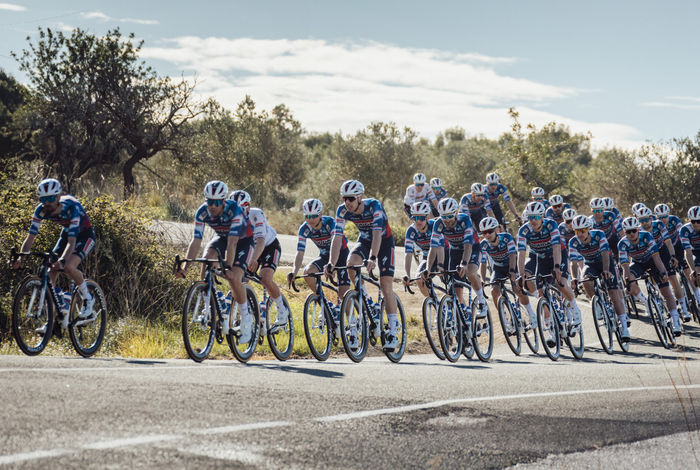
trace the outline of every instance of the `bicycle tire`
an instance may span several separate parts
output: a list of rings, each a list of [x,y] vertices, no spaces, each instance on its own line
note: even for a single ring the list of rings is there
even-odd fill
[[[669,349],[670,347],[666,337],[666,332],[665,328],[662,323],[663,322],[662,315],[661,311],[659,309],[658,304],[656,299],[650,295],[647,298],[647,310],[650,316],[651,320],[656,332],[658,338],[664,348]]]
[[[439,303],[435,302],[434,298],[428,297],[424,299],[422,306],[422,315],[424,328],[429,345],[436,356],[441,360],[445,360],[445,356],[441,349],[439,341],[439,335],[437,329],[437,316]]]
[[[382,346],[383,352],[391,362],[398,363],[405,353],[407,337],[407,330],[404,310],[399,298],[394,293],[397,304],[397,312],[400,331],[397,331],[397,335],[399,342],[399,346],[392,351],[383,349],[384,339],[389,333],[388,317],[385,306],[385,299],[382,299],[380,310],[380,326]]]
[[[639,318],[639,313],[634,297],[625,291],[624,298],[628,316],[634,315],[635,318]]]
[[[95,303],[93,307],[93,317],[92,321],[83,323],[78,317],[80,313],[82,303],[82,299],[77,288],[74,289],[69,313],[70,317],[68,328],[70,338],[74,348],[78,354],[86,358],[94,355],[100,348],[104,338],[107,320],[107,308],[105,298],[102,289],[95,281],[87,279],[86,282],[89,292],[95,299]]]
[[[577,331],[575,337],[569,334],[566,338],[566,342],[574,358],[578,360],[582,359],[585,351],[584,336],[583,330],[581,325],[576,326]]]
[[[204,281],[200,280],[192,283],[188,289],[183,305],[182,312],[182,326],[183,342],[189,357],[196,362],[201,362],[208,357],[213,345],[214,337],[214,326],[215,311],[213,295],[210,296],[210,313],[208,318],[201,316],[200,302],[204,300],[204,293],[208,288],[208,284]],[[191,307],[194,307],[195,311],[191,311]],[[194,305],[191,304],[195,301]]]
[[[327,314],[319,296],[315,294],[309,294],[305,300],[304,309],[304,327],[305,335],[309,349],[312,354],[317,360],[322,362],[327,360],[330,355],[332,347],[332,333],[329,326],[330,322]],[[312,333],[314,330],[318,330],[317,334]]]
[[[537,307],[538,329],[541,341],[546,354],[552,361],[556,361],[559,359],[561,351],[561,339],[559,329],[558,321],[556,318],[556,314],[552,309],[551,305],[546,298],[543,297],[539,299]],[[545,309],[550,313],[550,326],[548,329],[554,338],[555,346],[549,346],[545,334]]]
[[[34,303],[32,303],[32,297],[37,301],[36,295],[40,295],[42,287],[42,280],[36,276],[29,276],[23,280],[17,290],[13,301],[11,322],[12,332],[18,346],[23,353],[29,356],[35,356],[41,353],[47,345],[52,335],[55,316],[53,303],[47,287],[43,305],[39,306],[40,312],[28,314],[29,305],[34,311]],[[46,331],[42,334],[35,330],[44,327]],[[31,297],[25,300],[27,294]]]
[[[613,354],[613,342],[612,331],[607,328],[608,317],[605,311],[602,300],[602,299],[597,295],[592,298],[591,306],[595,328],[598,337],[603,350],[608,354]]]
[[[291,309],[286,298],[282,295],[283,302],[288,312],[288,316],[287,321],[284,326],[273,327],[277,317],[277,305],[269,296],[266,305],[267,313],[265,318],[268,344],[273,354],[278,360],[283,361],[287,360],[290,356],[293,350],[294,342],[294,323]]]
[[[621,327],[619,323],[619,319],[618,318],[614,319],[618,322],[617,326],[615,330],[615,335],[617,339],[617,341],[620,347],[623,352],[627,352],[629,351],[630,341],[623,341],[623,340],[621,336]]]
[[[348,291],[343,297],[341,304],[340,323],[341,340],[346,353],[353,362],[358,363],[364,359],[368,349],[369,325],[366,311],[361,316],[359,313],[359,306],[362,301],[357,291]],[[350,347],[349,340],[349,335],[352,330],[351,325],[350,316],[355,316],[355,332],[358,336],[358,347],[354,350]]]
[[[522,343],[520,328],[522,328],[513,311],[512,305],[506,299],[502,294],[498,302],[498,308],[499,318],[504,336],[509,347],[516,356],[520,356]],[[513,331],[509,333],[506,327],[506,324],[510,324]]]
[[[453,363],[457,361],[462,352],[463,342],[463,337],[462,324],[458,317],[458,313],[454,311],[455,303],[452,295],[444,295],[441,300],[438,309],[438,331],[441,347],[445,356],[448,361]],[[448,305],[451,310],[451,315],[448,314]]]
[[[691,315],[696,322],[700,324],[700,307],[695,296],[693,289],[691,289],[689,281],[685,273],[681,272],[681,281],[687,304],[688,310]]]
[[[528,316],[528,320],[526,322],[522,316],[521,319],[521,323],[523,330],[523,335],[525,339],[526,343],[533,354],[538,355],[539,347],[539,337],[537,328],[532,328],[532,322],[529,313],[525,312]]]
[[[239,335],[231,328],[226,336],[229,347],[235,358],[242,363],[248,362],[253,355],[257,346],[259,337],[259,319],[260,313],[257,298],[252,287],[246,284],[245,288],[249,314],[253,316],[253,320],[251,338],[249,342],[241,344],[238,340]],[[235,323],[240,325],[240,318],[238,318]],[[242,348],[243,344],[247,344],[246,348]],[[241,314],[236,310],[239,315]]]
[[[489,362],[492,354],[494,345],[493,336],[493,326],[491,313],[487,302],[484,302],[483,307],[486,311],[486,315],[480,319],[476,313],[478,305],[477,298],[472,301],[472,344],[477,357],[483,362]],[[486,340],[486,344],[479,340]]]

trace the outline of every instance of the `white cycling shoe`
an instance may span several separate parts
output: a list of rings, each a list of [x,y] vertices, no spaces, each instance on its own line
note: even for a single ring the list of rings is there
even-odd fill
[[[88,299],[84,300],[83,306],[79,315],[79,319],[84,320],[82,319],[87,319],[91,317],[93,313],[93,309],[95,302],[95,298],[96,297],[92,296]]]
[[[279,327],[284,326],[287,324],[289,316],[289,311],[286,306],[283,306],[280,310],[278,307],[277,316],[277,317],[273,325],[273,327]]]
[[[620,336],[623,342],[628,342],[631,340],[631,336],[628,329],[627,322],[621,322],[621,329]]]
[[[672,331],[675,337],[677,337],[681,336],[681,330],[680,321],[679,317],[673,317],[671,321]]]
[[[389,334],[386,336],[386,340],[383,347],[384,350],[395,350],[398,346],[398,339],[396,335],[394,334]]]
[[[241,321],[240,328],[240,335],[238,339],[238,344],[246,344],[250,342],[252,338],[253,322],[252,315],[248,315],[246,319]]]

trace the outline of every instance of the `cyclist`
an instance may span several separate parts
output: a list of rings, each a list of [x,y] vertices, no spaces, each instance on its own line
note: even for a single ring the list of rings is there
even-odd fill
[[[569,243],[575,234],[572,225],[574,218],[578,215],[576,210],[572,208],[564,210],[562,214],[563,221],[558,227],[563,244],[563,248],[566,253],[570,266],[570,271],[574,282],[577,282],[579,272],[581,271],[584,258],[578,253],[569,251]]]
[[[433,234],[431,238],[430,249],[428,257],[428,265],[432,266],[441,248],[442,238],[444,236],[444,244],[450,246],[445,258],[448,270],[459,270],[457,278],[463,280],[467,277],[477,297],[477,302],[480,306],[479,312],[483,311],[481,306],[486,305],[480,277],[477,273],[480,261],[480,249],[477,237],[474,232],[471,218],[466,214],[458,211],[458,202],[452,198],[443,198],[438,204],[438,209],[440,213],[440,219],[437,219],[433,227]],[[463,294],[463,288],[456,288],[456,293],[462,305],[466,304]],[[444,266],[438,266],[438,271],[442,271]]]
[[[619,222],[621,225],[622,219],[622,217],[620,212],[615,206],[614,201],[612,198],[608,197],[604,197],[602,198],[604,205],[604,210],[607,211],[611,212],[616,215],[615,216],[616,218]]]
[[[502,230],[505,230],[505,217],[502,208],[500,207],[499,198],[502,194],[504,201],[519,224],[523,224],[523,220],[519,214],[510,196],[506,187],[500,183],[499,177],[497,173],[493,172],[486,175],[486,196],[488,199],[496,219],[497,219],[502,227]]]
[[[485,195],[486,190],[483,184],[479,183],[473,183],[471,186],[471,192],[463,195],[460,202],[460,212],[470,215],[474,227],[478,227],[481,220],[486,216],[495,217],[490,205],[489,200]]]
[[[431,207],[426,201],[414,203],[411,210],[413,222],[406,230],[405,239],[405,271],[407,275],[403,277],[403,282],[404,286],[408,286],[410,277],[413,254],[416,245],[420,248],[423,254],[421,263],[418,268],[419,275],[422,271],[437,272],[437,265],[434,263],[428,267],[427,261],[433,230],[436,219],[427,220],[431,212]],[[424,281],[421,277],[417,282],[418,287],[426,298],[430,295]],[[444,249],[438,250],[437,263],[444,264]]]
[[[551,206],[547,209],[545,213],[545,217],[555,220],[556,224],[561,224],[563,221],[563,211],[571,208],[570,204],[564,203],[563,199],[561,195],[552,195],[549,200]]]
[[[684,254],[684,249],[680,239],[680,230],[683,224],[679,217],[670,214],[670,209],[668,205],[661,203],[663,204],[657,204],[654,208],[654,213],[658,220],[659,220],[665,225],[674,248],[675,254],[679,264],[681,266],[685,265]]]
[[[688,211],[689,222],[681,227],[680,234],[680,238],[684,249],[688,267],[694,269],[691,278],[695,284],[694,291],[697,302],[700,303],[700,206],[693,206]]]
[[[204,190],[205,203],[201,205],[195,213],[194,232],[186,255],[188,259],[194,258],[199,251],[203,237],[205,224],[210,226],[216,234],[204,249],[205,258],[212,259],[217,256],[217,251],[225,257],[225,267],[223,275],[228,280],[235,300],[238,304],[241,317],[239,343],[245,344],[253,340],[252,335],[253,317],[249,311],[245,289],[243,282],[244,273],[252,259],[253,232],[248,219],[241,208],[235,201],[226,199],[228,192],[228,187],[223,181],[213,180],[206,184]],[[190,263],[185,263],[175,275],[180,278],[185,276]],[[205,298],[205,309],[210,306],[209,300]],[[203,266],[201,277],[205,272]]]
[[[579,215],[573,220],[572,225],[576,235],[569,241],[569,249],[571,254],[575,253],[583,257],[585,265],[583,274],[596,277],[601,276],[606,282],[612,303],[619,320],[622,326],[621,337],[624,341],[630,341],[630,336],[627,325],[627,316],[624,305],[623,296],[620,290],[616,272],[608,241],[603,231],[593,229],[593,221],[585,215]],[[594,296],[593,281],[583,281],[583,287],[590,299]]]
[[[640,223],[643,230],[651,233],[657,245],[660,257],[669,276],[669,280],[671,284],[677,302],[680,306],[684,322],[690,321],[690,315],[687,308],[687,302],[682,287],[676,274],[676,269],[679,265],[673,244],[664,223],[659,220],[653,220],[653,212],[646,206],[638,209],[636,216]]]
[[[440,200],[448,195],[447,191],[443,188],[443,184],[441,178],[435,177],[430,180],[430,183],[436,202]],[[431,206],[431,211],[433,216],[436,217],[440,216],[437,210],[437,203],[435,206]]]
[[[341,185],[340,194],[344,202],[338,206],[330,253],[329,262],[326,266],[326,272],[330,274],[338,262],[344,235],[344,228],[347,221],[353,222],[357,226],[359,233],[358,243],[350,254],[348,261],[349,265],[358,265],[365,262],[368,270],[372,271],[378,262],[380,278],[380,286],[384,297],[390,331],[386,338],[384,350],[394,350],[398,345],[398,339],[396,333],[398,308],[392,284],[394,275],[394,240],[384,208],[378,200],[371,198],[363,198],[364,190],[362,183],[356,180],[348,180]],[[348,338],[350,348],[356,348],[358,344],[356,325],[351,318],[351,333]],[[350,270],[350,276],[354,281],[355,271]]]
[[[592,212],[593,229],[602,230],[605,234],[611,249],[613,255],[615,259],[618,259],[617,245],[623,234],[621,224],[617,219],[614,213],[605,210],[606,205],[602,198],[592,198],[589,204]]]
[[[641,292],[636,279],[649,271],[665,299],[672,318],[672,329],[675,336],[680,336],[681,332],[679,318],[675,300],[669,287],[668,274],[659,255],[659,249],[651,233],[641,230],[641,225],[637,217],[628,217],[623,220],[622,226],[626,235],[618,242],[620,260],[630,291],[636,300],[646,304],[646,298]]]
[[[43,220],[48,220],[63,226],[59,239],[52,251],[59,258],[48,274],[54,286],[55,286],[61,267],[69,278],[74,281],[83,300],[83,304],[78,318],[85,319],[92,317],[95,299],[89,292],[87,284],[82,273],[78,268],[80,264],[94,248],[96,244],[96,235],[89,218],[80,202],[73,195],[62,195],[62,188],[59,181],[52,178],[42,180],[38,185],[37,190],[39,201],[34,213],[28,234],[21,247],[21,252],[27,252],[31,250]],[[21,257],[11,265],[13,269],[19,269],[21,265]],[[55,287],[56,293],[59,300],[63,299],[63,294],[59,287]],[[46,333],[45,326],[36,331],[41,334]],[[68,310],[69,305],[63,305],[62,310]]]
[[[426,186],[426,176],[422,173],[416,173],[413,178],[414,184],[407,187],[404,199],[404,210],[410,220],[411,216],[411,207],[415,202],[426,201],[430,203],[432,207],[437,208],[437,201],[434,193],[431,188]]]
[[[493,268],[492,283],[495,279],[510,278],[513,289],[521,305],[523,305],[528,313],[531,320],[531,327],[536,329],[537,325],[536,316],[529,301],[528,296],[521,291],[516,281],[517,269],[517,252],[515,242],[513,236],[506,232],[495,233],[499,225],[497,218],[487,217],[480,222],[479,228],[482,238],[480,245],[481,252],[489,255],[493,261],[494,270]],[[498,301],[501,294],[499,285],[494,284],[492,287],[492,292],[494,307],[498,310]],[[507,330],[511,329],[513,325],[506,325]]]
[[[528,222],[521,226],[518,232],[517,244],[518,254],[518,269],[521,285],[525,285],[525,253],[528,246],[537,255],[536,275],[553,275],[554,284],[568,303],[565,310],[574,327],[580,326],[581,320],[581,314],[572,291],[566,281],[568,274],[568,265],[565,252],[562,248],[562,244],[557,224],[551,219],[544,218],[545,207],[541,201],[531,201],[527,206]],[[550,317],[548,317],[546,326],[550,336],[547,340],[549,345],[554,346],[554,339],[549,327]],[[541,287],[538,280],[537,288]]]
[[[534,187],[531,191],[531,195],[532,201],[544,203],[543,204],[545,207],[545,211],[551,206],[550,202],[545,198],[545,190],[541,187]]]

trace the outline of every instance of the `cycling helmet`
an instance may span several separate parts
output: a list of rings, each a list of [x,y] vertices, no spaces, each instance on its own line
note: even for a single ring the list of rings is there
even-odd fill
[[[689,209],[687,214],[689,219],[692,220],[700,220],[700,206],[694,206]]]
[[[646,207],[647,206],[643,203],[640,202],[636,203],[632,206],[632,210],[636,215],[637,210],[642,207]]]
[[[623,230],[630,230],[639,229],[641,225],[636,217],[626,217],[622,222],[622,226]]]
[[[48,178],[43,180],[38,184],[37,191],[38,196],[41,197],[59,195],[62,190],[60,182],[56,179]]]
[[[499,225],[498,221],[495,218],[491,217],[485,217],[480,221],[479,226],[479,230],[482,232],[488,230],[496,229]]]
[[[574,230],[585,229],[589,229],[593,227],[593,221],[587,216],[583,215],[579,215],[572,221],[572,227]]]
[[[317,216],[321,215],[323,208],[322,201],[313,198],[305,200],[302,206],[302,210],[305,216]]]
[[[663,204],[657,204],[654,208],[654,212],[657,217],[665,217],[669,215],[670,215],[670,209],[667,205],[662,203]]]
[[[544,197],[545,193],[544,189],[540,187],[534,187],[531,192],[532,197]]]
[[[605,204],[602,198],[592,198],[590,202],[590,208],[593,210],[598,209],[605,210]]]
[[[425,184],[427,179],[425,175],[422,173],[417,173],[413,176],[413,180],[414,184]]]
[[[647,207],[648,206],[643,206],[638,209],[635,214],[637,218],[651,217],[653,214],[652,210]]]
[[[452,198],[444,198],[439,201],[438,206],[438,211],[441,215],[452,214],[456,212],[458,208],[458,204],[456,200]]]
[[[481,195],[482,197],[485,193],[485,189],[483,184],[479,183],[473,183],[471,186],[471,192],[476,195]]]
[[[614,207],[614,202],[612,198],[608,197],[604,197],[603,200],[604,205],[605,205],[604,209],[608,211],[611,211]]]
[[[223,181],[214,180],[207,183],[204,189],[204,195],[206,199],[221,200],[226,199],[228,192],[228,186]]]
[[[242,190],[237,190],[230,193],[229,199],[234,201],[241,207],[245,206],[249,206],[251,202],[251,197],[246,191]]]
[[[427,215],[431,214],[431,206],[428,202],[424,201],[420,201],[415,203],[411,206],[411,215],[423,215],[427,216]]]
[[[577,211],[572,208],[568,208],[570,209],[565,209],[562,214],[563,219],[566,220],[573,220],[577,215]]]
[[[356,180],[349,180],[344,182],[341,186],[340,193],[342,197],[349,196],[361,196],[364,192],[364,187],[362,183]]]
[[[499,182],[499,176],[496,174],[498,173],[492,172],[494,173],[490,173],[486,176],[486,180],[487,184],[498,184]]]
[[[442,187],[442,181],[439,177],[435,177],[431,179],[430,182],[431,187],[438,188]]]
[[[545,211],[545,207],[543,203],[538,201],[534,201],[527,204],[526,209],[526,216],[537,215],[544,215]]]
[[[549,201],[552,206],[559,205],[563,204],[563,197],[560,195],[552,195],[549,200]]]

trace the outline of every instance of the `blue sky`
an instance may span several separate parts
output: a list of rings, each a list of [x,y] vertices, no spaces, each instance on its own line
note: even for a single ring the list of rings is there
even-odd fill
[[[399,1],[279,1],[229,2],[130,1],[110,2],[9,0],[0,4],[0,67],[24,80],[9,52],[26,48],[26,35],[34,35],[38,26],[67,30],[78,26],[99,35],[116,26],[145,40],[143,57],[163,75],[197,77],[199,92],[233,108],[246,93],[266,109],[285,102],[308,130],[351,133],[375,119],[411,126],[423,136],[433,137],[440,131],[459,124],[470,133],[495,137],[508,128],[507,107],[517,106],[524,120],[540,126],[551,120],[566,123],[577,131],[592,131],[596,147],[610,145],[636,146],[640,143],[694,135],[700,130],[700,33],[696,23],[700,15],[700,2],[589,1],[585,2],[541,1],[425,2]]]

